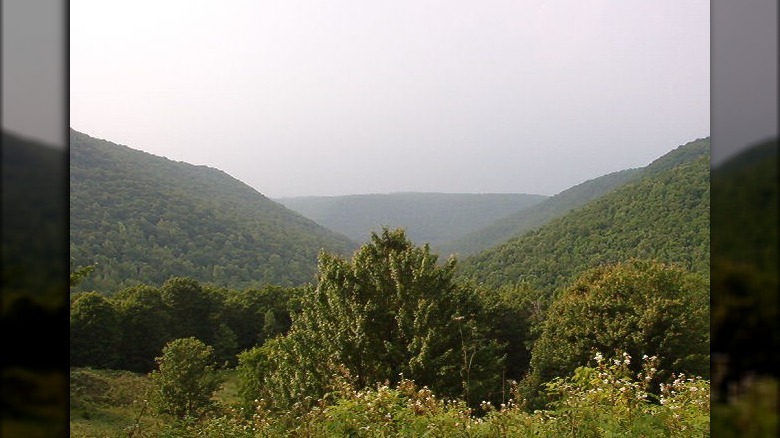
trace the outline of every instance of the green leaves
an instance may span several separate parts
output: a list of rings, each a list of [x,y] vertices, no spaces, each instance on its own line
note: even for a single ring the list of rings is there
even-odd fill
[[[119,329],[117,312],[108,300],[102,295],[96,292],[77,293],[71,297],[70,316],[70,352],[71,366],[87,366],[101,368],[110,368],[116,366],[119,358],[118,345],[121,334]]]
[[[70,148],[70,250],[75,266],[100,262],[100,269],[81,283],[77,290],[100,290],[106,293],[141,284],[159,285],[171,276],[185,276],[231,288],[261,287],[270,284],[289,286],[302,284],[311,280],[315,272],[318,251],[322,248],[345,253],[353,249],[355,244],[272,201],[245,184],[216,169],[176,162],[71,131]]]
[[[213,348],[194,338],[183,338],[169,342],[163,350],[162,356],[157,358],[158,370],[153,371],[150,376],[154,384],[152,403],[161,412],[169,414],[181,419],[188,417],[195,417],[212,405],[211,396],[220,384],[214,368]]]
[[[633,260],[625,263],[593,269],[584,274],[563,292],[560,298],[553,303],[542,326],[542,334],[534,346],[531,360],[532,372],[539,383],[572,372],[577,366],[586,363],[595,351],[613,352],[624,351],[635,357],[655,355],[661,358],[660,367],[667,375],[671,372],[683,372],[706,376],[709,372],[709,342],[708,283],[698,275],[691,274],[679,268],[651,261]]]
[[[359,249],[350,262],[327,253],[320,256],[317,286],[303,295],[300,314],[295,314],[291,333],[264,347],[264,356],[255,363],[270,363],[271,372],[264,379],[263,390],[276,402],[293,393],[315,398],[323,396],[334,373],[346,371],[355,387],[362,388],[381,382],[397,383],[401,377],[410,378],[443,395],[456,396],[468,393],[470,388],[483,396],[488,385],[482,385],[479,381],[500,379],[501,354],[497,342],[486,339],[487,328],[474,322],[481,308],[475,294],[453,283],[454,259],[441,266],[428,247],[415,247],[401,230],[384,229],[381,234],[373,234],[370,242]],[[291,375],[306,375],[305,379],[290,379]]]
[[[633,258],[654,259],[668,263],[678,264],[688,270],[709,276],[710,242],[709,222],[710,215],[709,156],[698,153],[684,161],[660,162],[655,167],[648,166],[642,176],[533,231],[525,233],[464,261],[462,275],[472,277],[493,288],[525,280],[550,297],[586,270],[602,264],[613,264]],[[709,145],[707,141],[690,143],[698,149]]]

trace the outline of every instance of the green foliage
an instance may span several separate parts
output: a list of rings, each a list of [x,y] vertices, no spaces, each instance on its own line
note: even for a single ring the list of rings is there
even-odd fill
[[[87,368],[71,368],[69,388],[70,428],[70,436],[74,437],[121,436],[159,436],[158,432],[167,418],[154,417],[149,409],[147,398],[152,391],[152,383],[148,376],[125,371],[105,370],[98,370]]]
[[[90,266],[81,267],[70,273],[70,287],[74,287],[78,285],[87,277],[95,271],[96,265],[88,265]]]
[[[547,390],[556,395],[557,403],[548,410],[531,412],[526,411],[516,389],[512,390],[513,397],[497,406],[485,400],[476,408],[469,407],[463,400],[441,398],[428,388],[403,378],[393,386],[385,384],[359,389],[350,384],[348,378],[336,377],[329,383],[332,390],[327,397],[317,400],[309,410],[281,412],[269,410],[267,400],[257,400],[248,408],[229,408],[186,424],[176,430],[176,436],[193,437],[253,437],[264,436],[317,437],[418,437],[423,436],[456,437],[616,437],[621,436],[666,437],[709,437],[709,382],[698,377],[671,376],[661,389],[651,390],[656,374],[657,358],[645,357],[640,372],[634,373],[629,365],[632,359],[625,354],[606,359],[599,354],[593,367],[579,367],[573,374],[547,384]]]
[[[709,275],[710,242],[709,221],[709,159],[705,156],[650,175],[615,190],[558,219],[552,221],[540,228],[466,260],[462,267],[462,274],[492,287],[526,281],[549,297],[584,271],[598,265],[617,263],[632,258],[643,258],[678,264],[689,270]]]
[[[94,292],[73,294],[71,302],[71,327],[72,333],[71,354],[77,364],[104,368],[109,367],[145,373],[155,369],[155,360],[166,343],[177,338],[193,336],[212,345],[220,365],[236,366],[236,354],[261,344],[267,339],[288,332],[291,323],[290,312],[298,303],[299,290],[275,286],[258,289],[234,290],[204,286],[190,278],[172,277],[160,288],[144,285],[124,289],[109,297]],[[89,316],[99,310],[104,314],[97,318]],[[101,353],[107,348],[114,352],[110,355]],[[81,298],[89,298],[89,306]]]
[[[290,404],[308,397],[312,400],[323,395],[333,374],[347,375],[358,389],[386,381],[393,384],[403,377],[411,378],[446,396],[462,396],[471,401],[491,396],[490,391],[500,386],[502,359],[499,344],[486,336],[489,330],[480,323],[480,307],[475,292],[460,287],[453,282],[454,259],[441,267],[428,247],[414,247],[402,231],[384,229],[381,235],[373,234],[370,242],[359,249],[350,262],[327,253],[321,255],[317,287],[309,290],[302,298],[300,314],[295,315],[290,333],[267,344],[259,350],[241,358],[244,366],[263,376],[261,385],[253,379],[260,392],[250,398],[265,397],[278,407],[289,408]]]
[[[627,169],[622,171],[610,173],[584,182],[561,192],[536,204],[503,218],[499,218],[487,226],[470,233],[460,238],[442,245],[442,251],[446,253],[456,253],[463,257],[467,257],[488,249],[540,227],[554,219],[561,217],[573,210],[625,184],[638,178],[641,174],[640,169]]]
[[[592,269],[579,277],[551,306],[541,327],[541,336],[534,345],[531,358],[532,374],[530,387],[570,373],[578,366],[587,362],[596,351],[624,351],[634,357],[653,355],[661,358],[659,369],[663,377],[674,371],[709,376],[709,340],[708,283],[702,278],[676,267],[650,261],[634,260],[625,263]],[[526,389],[528,399],[535,401],[533,392]]]
[[[119,329],[117,312],[104,296],[95,292],[74,294],[71,298],[70,327],[70,358],[71,366],[88,366],[100,368],[110,368],[116,365],[119,358],[118,348],[121,335]]]
[[[233,367],[236,365],[237,361],[235,352],[237,351],[238,347],[237,337],[231,328],[226,323],[220,323],[213,336],[213,344],[215,357],[218,362],[226,367]]]
[[[220,321],[224,322],[233,332],[236,337],[237,347],[236,352],[246,350],[260,344],[273,337],[287,332],[291,324],[290,314],[292,310],[292,305],[291,299],[300,293],[295,289],[272,286],[268,286],[261,289],[247,289],[241,290],[219,289],[212,291],[216,298],[220,303]]]
[[[171,332],[172,325],[170,316],[165,306],[159,289],[149,286],[138,286],[121,291],[112,297],[110,301],[118,313],[121,336],[120,347],[120,359],[116,367],[127,370],[146,373],[155,368],[155,357],[159,355],[164,345],[173,338]]]
[[[570,377],[555,379],[546,385],[546,389],[556,400],[544,415],[548,417],[549,427],[561,436],[592,437],[615,436],[641,436],[645,437],[662,436],[699,437],[709,436],[709,382],[698,377],[687,377],[683,375],[672,375],[669,383],[660,384],[660,389],[650,388],[657,380],[658,358],[644,356],[641,372],[635,373],[631,356],[625,352],[610,359],[605,359],[598,351],[594,357],[596,367],[578,367]]]
[[[561,192],[543,201],[504,218],[497,220],[492,224],[441,247],[442,253],[457,253],[464,257],[473,255],[531,231],[584,205],[611,192],[620,187],[643,178],[652,176],[679,165],[694,161],[709,154],[710,142],[708,137],[685,144],[657,159],[644,168],[623,170],[598,177],[584,182]]]
[[[153,389],[151,401],[159,412],[170,414],[180,419],[198,416],[212,406],[211,397],[220,384],[219,380],[214,368],[213,348],[194,338],[184,338],[171,341],[165,346],[161,357],[157,358],[158,368],[149,375],[153,383]]]
[[[179,277],[173,277],[165,281],[160,290],[162,301],[171,321],[172,338],[196,337],[206,342],[211,341],[213,319],[216,303],[197,281],[191,278]]]
[[[479,297],[483,307],[483,313],[490,319],[484,323],[490,327],[489,337],[504,345],[504,350],[506,354],[505,369],[505,379],[519,380],[525,376],[529,368],[531,353],[530,349],[538,333],[537,327],[543,321],[546,304],[538,292],[526,283],[519,283],[513,286],[507,286],[496,289],[484,288],[477,288],[479,292]]]
[[[245,184],[216,169],[176,162],[70,130],[70,253],[75,266],[99,264],[94,273],[83,281],[78,290],[98,290],[108,293],[139,284],[159,285],[171,276],[181,276],[232,288],[260,287],[270,284],[293,286],[310,281],[316,271],[317,254],[322,248],[344,254],[356,247],[353,243],[270,200]]]

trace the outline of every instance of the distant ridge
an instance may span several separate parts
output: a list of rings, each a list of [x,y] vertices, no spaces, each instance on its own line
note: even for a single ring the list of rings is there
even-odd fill
[[[72,264],[76,267],[98,262],[98,269],[81,285],[81,289],[109,292],[134,284],[160,284],[171,276],[190,276],[200,281],[235,288],[272,284],[297,285],[313,280],[320,249],[346,254],[357,246],[350,240],[326,229],[260,194],[252,188],[218,169],[174,161],[70,130],[70,232]]]
[[[462,257],[466,257],[495,246],[512,238],[539,227],[553,219],[562,216],[573,209],[586,203],[633,179],[638,174],[638,169],[629,169],[612,173],[586,181],[551,197],[533,206],[496,221],[486,227],[473,232],[457,240],[443,245],[441,250],[448,254],[452,253]]]
[[[524,194],[462,194],[406,192],[404,193],[352,195],[347,196],[279,198],[279,202],[330,229],[345,235],[356,241],[367,241],[371,231],[379,231],[382,226],[405,229],[409,238],[417,244],[429,243],[435,250],[443,244],[487,225],[500,218],[537,204],[548,197],[542,195]]]
[[[442,246],[441,250],[445,253],[455,253],[462,257],[466,257],[488,249],[535,229],[624,185],[637,179],[661,172],[677,165],[709,154],[709,138],[696,140],[678,147],[642,168],[628,169],[611,173],[589,180],[565,190],[531,207],[499,220],[488,226]]]

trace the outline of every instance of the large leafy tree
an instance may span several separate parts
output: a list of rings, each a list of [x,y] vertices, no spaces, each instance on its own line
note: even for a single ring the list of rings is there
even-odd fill
[[[487,328],[475,293],[453,282],[454,258],[442,265],[428,247],[415,247],[407,238],[404,231],[383,229],[382,234],[372,234],[371,241],[360,248],[350,261],[328,254],[320,255],[318,285],[303,296],[299,313],[294,318],[291,332],[255,352],[242,355],[244,369],[252,369],[265,375],[254,383],[267,399],[282,404],[324,395],[331,374],[341,373],[356,387],[370,386],[378,382],[397,383],[401,377],[410,378],[442,395],[464,397],[470,401],[489,398],[491,388],[499,388],[503,358],[499,344],[486,338]]]
[[[221,383],[214,368],[213,348],[192,337],[170,341],[164,348],[161,356],[157,358],[158,368],[150,374],[153,384],[152,402],[159,411],[181,418],[197,416],[212,405],[211,397]]]
[[[111,299],[117,311],[121,333],[120,364],[123,369],[146,373],[155,368],[155,357],[160,354],[163,347],[171,338],[170,332],[172,326],[159,289],[149,286],[137,286],[121,291]]]
[[[205,342],[210,342],[213,335],[212,320],[217,304],[213,296],[208,293],[196,280],[188,277],[171,277],[163,285],[161,289],[161,298],[171,319],[171,338],[183,338],[193,336]]]
[[[291,327],[289,303],[291,297],[294,293],[293,289],[276,286],[268,286],[260,289],[246,289],[242,290],[218,289],[212,291],[221,303],[221,320],[235,333],[238,351],[242,351],[263,343],[267,339],[286,332]]]
[[[531,361],[532,371],[528,387],[570,374],[576,368],[587,363],[598,352],[606,354],[625,351],[634,358],[635,373],[639,371],[641,356],[659,356],[659,377],[664,377],[664,372],[681,372],[709,377],[709,284],[703,277],[676,267],[652,261],[634,259],[628,262],[591,269],[582,275],[567,288],[551,306],[542,327],[540,337],[534,344]]]
[[[96,292],[75,293],[71,298],[70,307],[70,354],[71,366],[88,366],[98,368],[112,368],[116,366],[119,358],[118,350],[120,335],[117,312],[108,300],[102,295]]]

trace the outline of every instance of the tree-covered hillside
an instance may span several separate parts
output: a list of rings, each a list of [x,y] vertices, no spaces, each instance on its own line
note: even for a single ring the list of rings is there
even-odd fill
[[[316,270],[317,256],[321,249],[344,254],[357,247],[349,239],[330,231],[270,200],[247,185],[216,169],[173,161],[70,130],[70,220],[71,262],[74,267],[97,264],[97,268],[80,286],[80,290],[114,291],[136,284],[160,284],[172,276],[184,276],[227,287],[255,287],[268,284],[295,285],[311,281]]]
[[[442,246],[442,253],[457,254],[461,257],[466,257],[495,246],[512,238],[543,225],[553,219],[562,216],[573,209],[582,205],[627,182],[636,175],[639,169],[629,169],[612,173],[578,184],[535,205],[498,220],[487,226]]]
[[[616,263],[633,258],[656,259],[665,263],[679,264],[685,269],[709,276],[710,237],[709,208],[710,204],[709,167],[709,155],[691,154],[684,146],[673,153],[683,161],[676,164],[666,156],[656,162],[657,166],[648,166],[643,176],[535,230],[507,242],[493,249],[466,259],[462,265],[463,274],[492,287],[526,281],[549,295],[587,269],[604,264]],[[707,139],[689,144],[699,150],[710,144]]]
[[[533,206],[546,199],[544,195],[520,194],[458,194],[436,193],[395,193],[325,197],[306,197],[284,198],[277,201],[330,229],[345,235],[356,241],[365,241],[372,231],[379,231],[383,226],[404,228],[411,240],[419,244],[427,243],[436,248],[488,225],[496,220]]]
[[[643,177],[658,173],[680,164],[709,154],[709,138],[696,140],[681,146],[655,160],[646,167],[615,172],[589,180],[561,192],[535,205],[501,219],[492,224],[446,244],[440,248],[443,253],[453,253],[466,257],[495,246],[539,227],[627,183]]]

